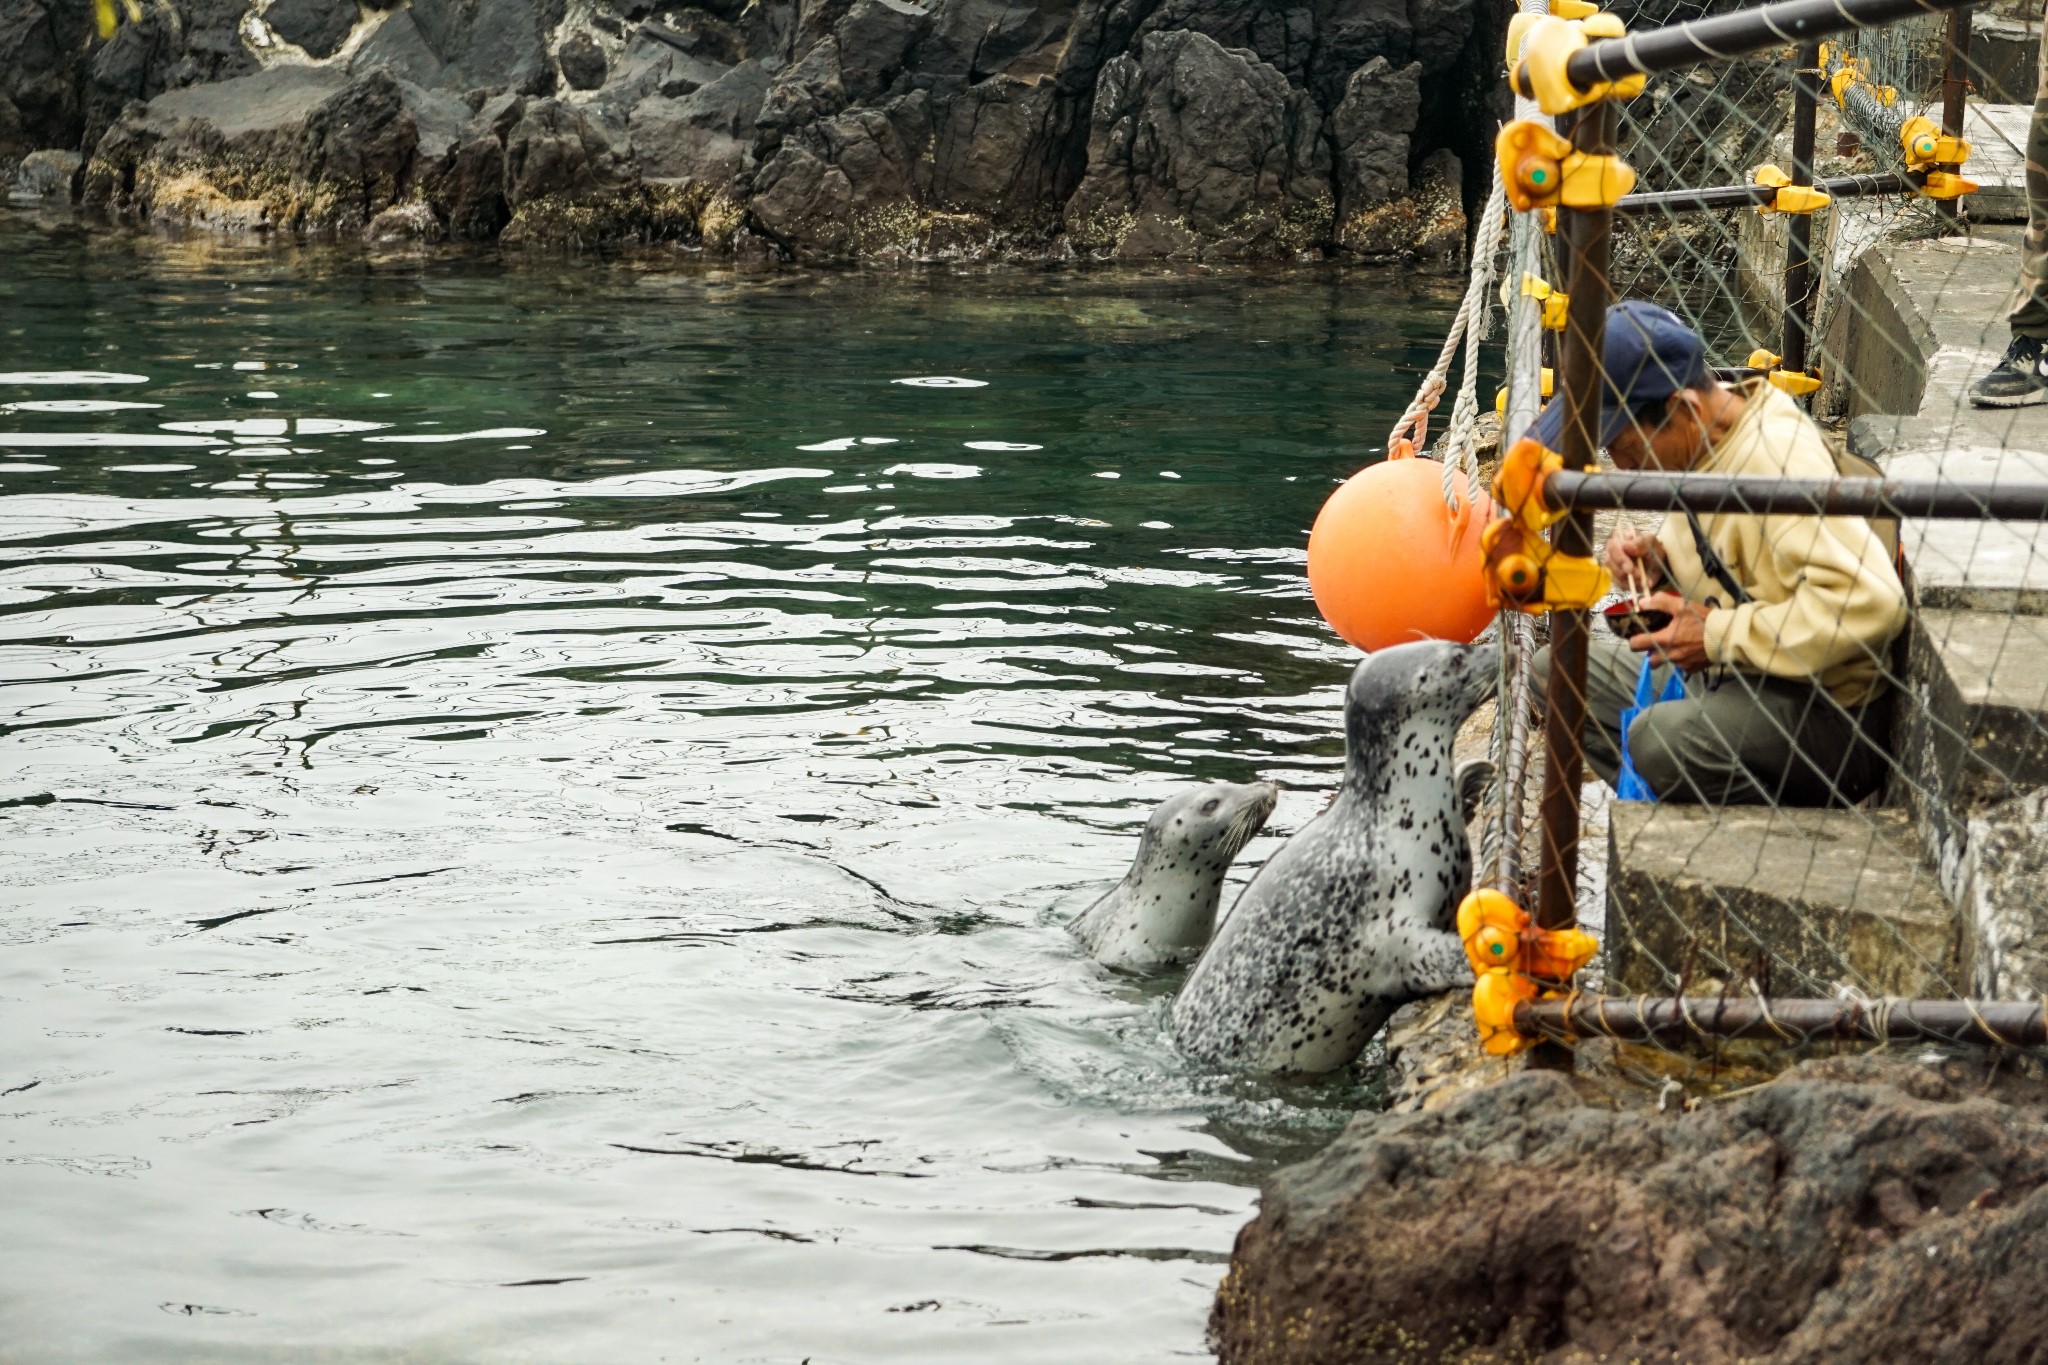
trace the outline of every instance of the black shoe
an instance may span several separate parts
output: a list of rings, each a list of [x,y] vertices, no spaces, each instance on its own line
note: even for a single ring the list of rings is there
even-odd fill
[[[2014,335],[2004,357],[1995,369],[1971,385],[1967,393],[1974,404],[1981,407],[2014,407],[2048,402],[2048,358],[2044,358],[2044,343],[2042,339]]]

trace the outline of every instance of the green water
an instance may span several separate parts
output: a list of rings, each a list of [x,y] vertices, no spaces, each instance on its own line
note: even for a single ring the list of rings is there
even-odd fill
[[[1302,580],[1305,529],[1331,484],[1368,459],[1434,351],[1452,301],[1438,286],[1364,274],[727,273],[673,258],[627,263],[395,256],[137,239],[0,217],[0,1092],[0,1354],[38,1360],[337,1360],[1130,1362],[1200,1358],[1209,1299],[1263,1172],[1322,1143],[1372,1092],[1369,1068],[1313,1087],[1271,1088],[1195,1072],[1175,1055],[1165,1017],[1173,982],[1117,978],[1076,955],[1059,925],[1120,876],[1148,807],[1190,779],[1272,777],[1287,791],[1246,870],[1319,806],[1341,756],[1334,709],[1350,655],[1316,620]]]

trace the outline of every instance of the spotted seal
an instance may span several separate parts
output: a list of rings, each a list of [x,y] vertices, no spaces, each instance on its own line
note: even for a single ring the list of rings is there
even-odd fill
[[[1182,791],[1158,806],[1149,817],[1134,861],[1120,883],[1069,925],[1089,954],[1108,965],[1127,968],[1153,968],[1191,960],[1213,935],[1223,879],[1234,857],[1262,827],[1276,805],[1277,788],[1262,782],[1243,785],[1212,783]]]
[[[1322,1073],[1350,1062],[1402,1001],[1471,980],[1460,942],[1452,927],[1457,906],[1471,884],[1470,852],[1452,760],[1453,734],[1495,685],[1494,652],[1486,648],[1426,640],[1370,654],[1354,671],[1345,699],[1346,770],[1333,802],[1266,861],[1242,894],[1175,1002],[1173,1017],[1180,1045],[1200,1063],[1261,1074]]]

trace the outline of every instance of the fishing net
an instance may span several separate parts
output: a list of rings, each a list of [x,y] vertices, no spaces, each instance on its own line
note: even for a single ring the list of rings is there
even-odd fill
[[[1892,480],[1942,490],[1959,514],[1856,516],[1757,504],[1752,483],[1692,522],[1670,505],[1597,512],[1591,546],[1633,535],[1655,544],[1640,584],[1621,581],[1600,608],[1672,588],[1712,609],[1704,667],[1654,670],[1593,612],[1585,685],[1585,769],[1560,780],[1579,794],[1580,841],[1538,813],[1554,616],[1503,612],[1501,686],[1491,741],[1498,777],[1481,822],[1479,877],[1535,908],[1546,865],[1571,869],[1580,919],[1602,944],[1576,988],[1613,999],[1860,1001],[1862,1025],[1893,1001],[2034,1001],[2048,989],[2048,566],[2038,490],[2048,481],[2048,406],[1977,407],[1969,391],[2007,352],[2009,303],[2024,266],[2048,268],[2024,251],[2026,143],[2036,75],[2025,15],[1983,8],[1954,25],[1945,12],[1650,75],[1640,93],[1613,103],[1612,141],[1636,185],[1614,208],[1606,276],[1614,300],[1647,300],[1673,311],[1705,340],[1706,361],[1742,400],[1719,431],[1743,459],[1695,471],[1753,476]],[[1503,338],[1502,446],[1511,447],[1559,376],[1567,295],[1598,283],[1573,277],[1573,223],[1552,231],[1537,208],[1481,232],[1473,254],[1489,287],[1475,324]],[[1637,413],[1609,445],[1602,469],[1637,466],[1670,431],[1667,403]],[[1816,1043],[1841,1027],[1770,1010],[1749,1034],[1781,1044]],[[1652,0],[1623,15],[1632,34],[1735,7]],[[1686,1042],[1682,1023],[1648,1041]],[[1733,440],[1742,421],[1767,434]],[[1446,437],[1447,460],[1471,458]],[[2037,326],[2048,337],[2048,289]]]

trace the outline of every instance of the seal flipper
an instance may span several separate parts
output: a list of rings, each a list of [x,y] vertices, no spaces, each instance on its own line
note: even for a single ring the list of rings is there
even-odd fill
[[[1463,822],[1469,826],[1481,811],[1497,770],[1489,758],[1473,758],[1457,765],[1454,776]]]
[[[1403,984],[1416,998],[1472,985],[1473,973],[1461,940],[1454,931],[1430,932],[1415,951],[1412,961],[1402,971]]]

